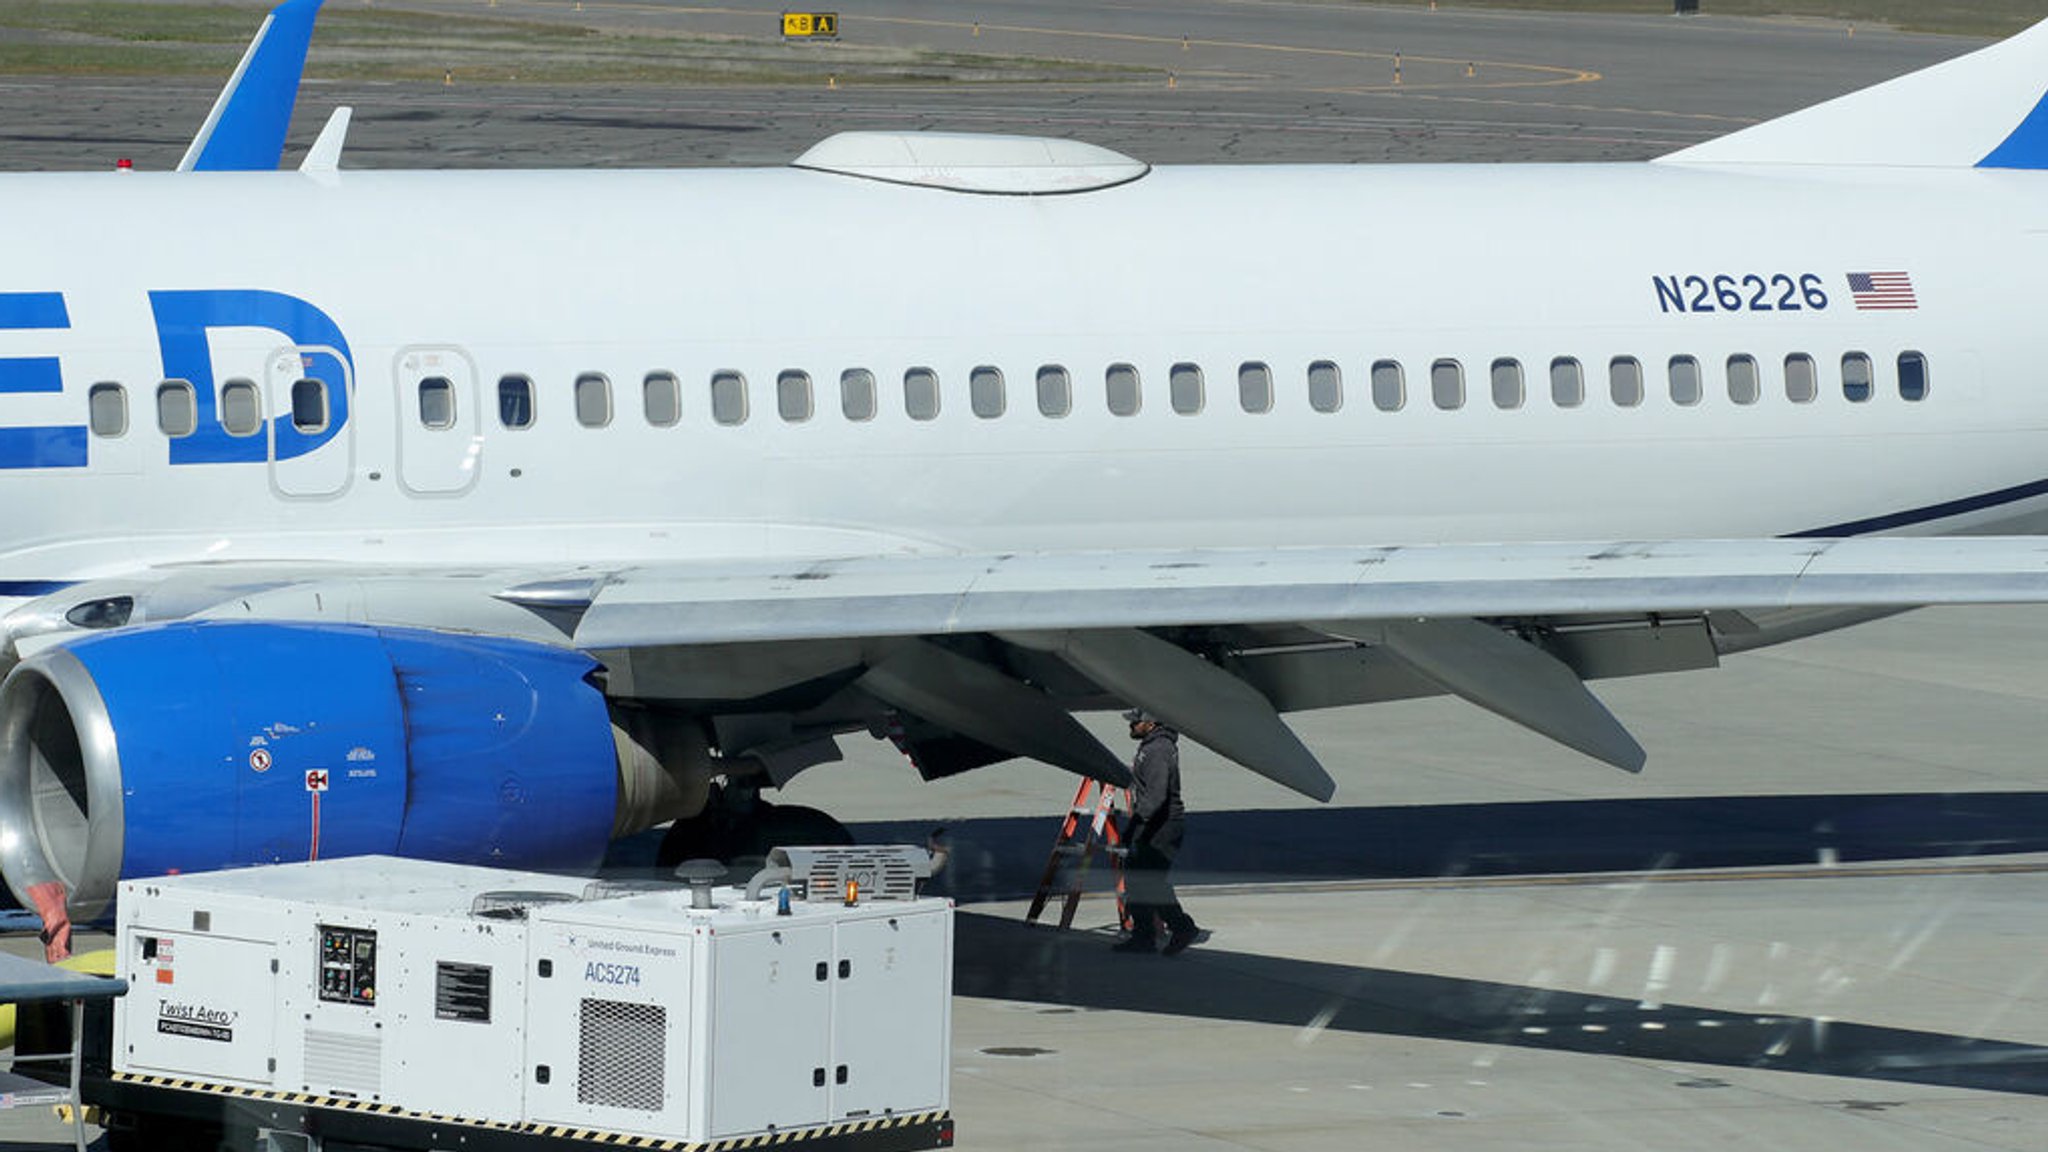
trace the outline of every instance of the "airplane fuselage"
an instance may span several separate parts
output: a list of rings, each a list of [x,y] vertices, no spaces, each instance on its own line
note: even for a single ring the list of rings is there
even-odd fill
[[[1627,165],[1472,167],[1161,168],[1120,187],[1050,197],[970,194],[796,169],[603,173],[251,173],[9,177],[0,355],[62,390],[0,392],[0,587],[202,560],[340,560],[406,564],[641,562],[709,557],[1791,535],[1796,533],[2037,531],[2048,502],[2048,396],[2029,367],[2043,357],[2022,289],[1998,270],[2029,263],[2048,219],[2045,178],[2033,172]],[[190,381],[190,435],[179,430],[164,380]],[[323,394],[294,413],[294,386],[309,378]]]

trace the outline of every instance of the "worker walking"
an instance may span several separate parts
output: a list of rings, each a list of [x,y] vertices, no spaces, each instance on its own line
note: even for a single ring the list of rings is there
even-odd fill
[[[1126,907],[1132,923],[1130,938],[1114,946],[1115,952],[1150,953],[1157,947],[1160,923],[1168,934],[1162,955],[1175,956],[1196,942],[1200,930],[1178,902],[1169,877],[1170,868],[1181,847],[1185,832],[1185,810],[1181,799],[1177,732],[1140,708],[1124,713],[1132,738],[1140,743],[1133,762],[1132,811],[1125,841],[1130,851],[1125,863]]]

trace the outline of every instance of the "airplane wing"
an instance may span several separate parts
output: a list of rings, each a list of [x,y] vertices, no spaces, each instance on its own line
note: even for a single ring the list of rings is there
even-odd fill
[[[710,563],[628,568],[598,576],[518,584],[498,594],[512,603],[580,611],[573,639],[582,649],[853,637],[1454,617],[1498,617],[2010,602],[2048,600],[2048,539],[2028,537],[1646,541],[1269,549],[1233,549],[855,558],[801,562]]]
[[[284,0],[268,15],[178,165],[178,171],[271,171],[279,166],[316,18],[323,0]]]
[[[837,737],[861,731],[891,739],[927,780],[1022,756],[1100,779],[1126,779],[1121,760],[1073,718],[1081,710],[1140,706],[1224,757],[1312,799],[1331,799],[1336,783],[1282,717],[1297,710],[1450,693],[1628,772],[1643,766],[1645,751],[1585,685],[1591,679],[1715,666],[1722,652],[1755,646],[1825,627],[1914,605],[2048,601],[2048,538],[1983,537],[1734,540],[908,556],[460,570],[237,562],[178,565],[49,590],[0,619],[0,658],[13,662],[0,696],[0,867],[20,899],[56,882],[80,915],[105,907],[116,878],[221,860],[269,860],[368,851],[592,868],[608,839],[704,811],[714,779],[775,782],[839,757]],[[204,811],[238,802],[243,822],[207,821]]]
[[[51,593],[5,620],[6,651],[20,657],[90,631],[178,619],[329,622],[498,636],[592,653],[608,667],[611,697],[755,718],[754,736],[729,738],[763,756],[791,750],[789,728],[814,731],[820,716],[875,731],[886,714],[917,728],[899,741],[929,776],[1023,754],[1086,775],[1117,778],[1121,763],[1071,719],[1073,710],[1141,705],[1228,758],[1305,795],[1328,800],[1335,784],[1280,717],[1296,710],[1450,692],[1618,768],[1639,770],[1645,752],[1584,685],[1588,679],[1713,666],[1721,653],[1802,634],[1795,623],[1814,613],[1881,614],[1916,605],[2048,601],[2048,539],[2029,537],[1863,537],[884,556],[599,566],[552,574],[521,570],[391,571],[336,565],[209,564],[166,568],[137,580],[100,580]],[[812,720],[763,728],[758,715],[772,708]],[[1782,618],[1796,622],[1779,637],[1768,632]],[[814,760],[783,766],[784,779]]]

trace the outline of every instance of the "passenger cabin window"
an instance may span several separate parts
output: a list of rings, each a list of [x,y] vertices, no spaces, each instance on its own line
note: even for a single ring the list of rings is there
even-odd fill
[[[1335,362],[1327,360],[1317,360],[1308,365],[1307,379],[1310,408],[1319,413],[1334,413],[1340,410],[1343,404],[1343,390],[1341,370]]]
[[[710,382],[713,420],[716,424],[727,426],[736,426],[744,423],[748,416],[748,401],[746,383],[744,376],[735,371],[723,370],[713,373]]]
[[[840,380],[842,412],[847,421],[864,422],[872,420],[877,412],[876,384],[873,373],[866,369],[856,368],[843,371]]]
[[[1674,403],[1683,406],[1696,406],[1702,399],[1701,371],[1697,359],[1691,356],[1673,356],[1668,363],[1668,377],[1670,397]]]
[[[1872,365],[1869,355],[1859,352],[1851,352],[1842,356],[1842,385],[1845,398],[1854,403],[1868,402],[1872,395]]]
[[[128,406],[125,388],[117,382],[102,382],[91,385],[88,395],[89,421],[93,435],[102,438],[117,438],[125,435],[128,429]]]
[[[1551,362],[1550,368],[1552,400],[1555,406],[1568,409],[1582,406],[1584,399],[1584,376],[1583,367],[1577,359],[1566,357],[1558,357]]]
[[[1524,384],[1522,366],[1516,359],[1503,358],[1494,360],[1490,367],[1491,386],[1493,399],[1496,408],[1504,410],[1520,409],[1524,402]]]
[[[929,368],[917,367],[906,370],[903,380],[906,413],[914,420],[929,421],[937,418],[940,408],[939,380],[936,372]]]
[[[262,410],[260,394],[254,382],[246,379],[230,379],[223,385],[221,393],[221,421],[229,435],[239,437],[253,436],[260,430],[262,423]]]
[[[1041,415],[1051,418],[1063,418],[1071,412],[1071,381],[1068,371],[1061,365],[1045,365],[1038,369],[1036,375],[1037,404]]]
[[[789,423],[799,423],[809,421],[813,414],[813,397],[812,382],[808,373],[798,370],[784,370],[777,375],[777,407],[780,418]]]
[[[507,375],[500,378],[498,385],[498,413],[501,426],[509,430],[522,430],[532,427],[534,420],[534,385],[530,378],[519,375]]]
[[[681,421],[681,387],[679,378],[668,371],[649,372],[643,379],[643,412],[648,425],[655,427],[672,427]]]
[[[1112,365],[1106,370],[1105,381],[1108,407],[1111,413],[1118,416],[1133,416],[1140,410],[1141,396],[1139,375],[1136,368],[1130,364],[1121,363]]]
[[[1816,363],[1810,355],[1795,352],[1785,358],[1785,383],[1787,399],[1794,403],[1812,403],[1818,396],[1818,377]]]
[[[314,378],[302,378],[293,383],[290,394],[292,421],[295,429],[301,433],[312,434],[322,432],[327,428],[330,416],[326,381]]]
[[[196,399],[193,387],[187,380],[167,380],[160,384],[156,395],[159,430],[166,436],[174,439],[190,436],[196,428]]]
[[[1641,405],[1643,398],[1643,374],[1640,362],[1632,357],[1617,357],[1610,361],[1610,392],[1613,402],[1620,407],[1631,408]]]
[[[609,425],[613,416],[611,388],[608,377],[600,373],[582,373],[576,379],[574,385],[574,407],[578,423],[587,428],[602,428]]]
[[[1925,399],[1929,390],[1929,376],[1926,356],[1916,351],[1901,352],[1897,360],[1899,393],[1902,399],[1917,402]]]
[[[435,376],[421,379],[417,385],[417,396],[419,420],[422,426],[431,430],[445,430],[453,427],[456,421],[456,400],[454,386],[448,378]]]
[[[1176,413],[1184,415],[1199,414],[1203,409],[1205,401],[1203,375],[1198,365],[1183,362],[1172,365],[1169,372],[1169,389],[1171,406]]]
[[[1006,409],[1005,379],[997,367],[982,365],[970,370],[970,408],[977,417],[984,419],[994,419],[1002,416]]]
[[[1437,408],[1448,411],[1461,409],[1465,401],[1465,382],[1461,361],[1446,358],[1435,361],[1431,367],[1431,389],[1433,401]]]
[[[1405,375],[1401,363],[1391,360],[1380,360],[1373,364],[1371,370],[1371,384],[1374,406],[1381,411],[1388,412],[1400,411],[1405,405]]]
[[[1754,357],[1744,354],[1735,354],[1727,359],[1727,383],[1729,399],[1737,405],[1753,405],[1760,399],[1761,391],[1760,369]]]
[[[1245,362],[1240,365],[1238,372],[1240,406],[1244,412],[1255,414],[1270,412],[1273,404],[1272,376],[1267,364],[1260,362]]]

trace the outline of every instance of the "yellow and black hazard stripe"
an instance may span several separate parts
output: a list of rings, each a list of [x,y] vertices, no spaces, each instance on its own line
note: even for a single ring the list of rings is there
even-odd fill
[[[109,1079],[118,1084],[277,1103],[292,1106],[489,1130],[515,1135],[615,1147],[659,1150],[663,1152],[742,1152],[771,1148],[819,1148],[840,1145],[865,1147],[876,1143],[876,1138],[924,1127],[929,1128],[934,1138],[916,1142],[919,1147],[949,1146],[953,1138],[950,1112],[938,1111],[869,1117],[830,1124],[776,1130],[706,1142],[694,1142],[560,1125],[498,1121],[415,1111],[384,1103],[341,1096],[288,1092],[185,1078],[114,1072]]]
[[[693,1146],[700,1152],[745,1152],[752,1149],[788,1147],[823,1141],[837,1141],[845,1138],[933,1124],[944,1124],[951,1116],[943,1111],[874,1117],[821,1126],[784,1130],[726,1139]]]

